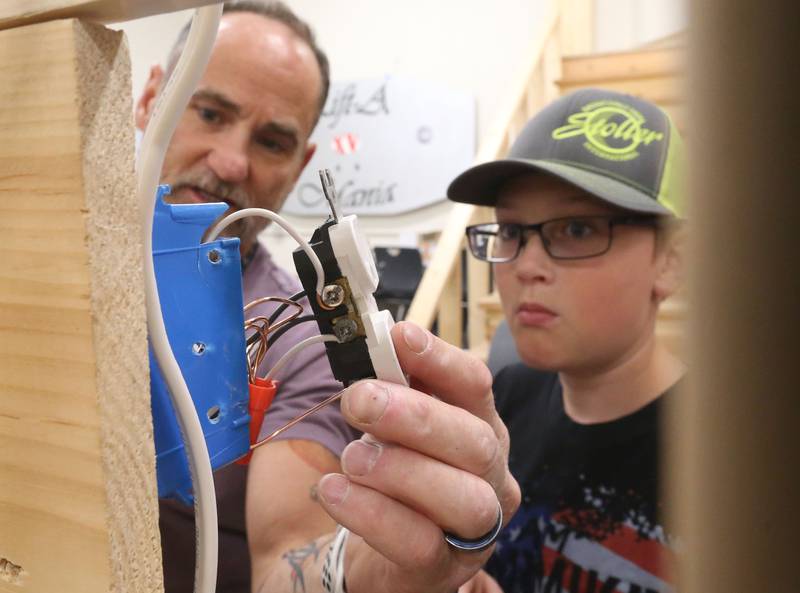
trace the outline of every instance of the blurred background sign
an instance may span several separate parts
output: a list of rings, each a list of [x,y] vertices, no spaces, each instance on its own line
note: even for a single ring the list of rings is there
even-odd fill
[[[344,214],[382,215],[402,213],[444,200],[447,183],[472,164],[475,152],[476,120],[475,101],[469,94],[448,89],[436,84],[399,77],[332,83],[327,103],[311,139],[317,146],[316,152],[284,206],[284,211],[296,215],[323,215],[328,212],[317,174],[318,169],[329,168],[334,175],[340,206]]]

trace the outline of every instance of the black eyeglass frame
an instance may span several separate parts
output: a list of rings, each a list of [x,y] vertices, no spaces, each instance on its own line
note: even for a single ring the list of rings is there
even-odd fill
[[[662,217],[657,214],[647,214],[629,215],[579,215],[555,218],[532,224],[526,225],[514,223],[485,223],[468,226],[465,231],[468,246],[472,255],[477,259],[491,263],[507,263],[517,258],[533,233],[538,234],[541,240],[542,246],[550,258],[558,260],[578,260],[601,256],[609,251],[613,242],[613,230],[616,225],[652,226],[657,228]],[[542,228],[551,223],[569,220],[585,220],[587,219],[605,219],[608,224],[608,238],[606,246],[603,250],[589,255],[573,256],[559,256],[551,253],[548,239],[541,232]],[[511,256],[503,258],[486,256],[481,258],[476,252],[472,238],[479,232],[496,235],[500,225],[516,227],[519,231],[519,236],[515,253]],[[496,227],[493,233],[487,231],[487,227]]]

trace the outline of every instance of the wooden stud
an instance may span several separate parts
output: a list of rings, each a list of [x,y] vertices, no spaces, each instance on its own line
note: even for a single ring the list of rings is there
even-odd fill
[[[440,337],[451,344],[461,347],[463,342],[463,312],[462,299],[463,301],[461,258],[459,257],[453,267],[445,285],[439,305],[438,318],[438,333]]]
[[[632,79],[595,81],[589,82],[565,79],[558,82],[562,94],[566,94],[584,87],[601,87],[605,89],[629,94],[640,97],[658,104],[673,104],[681,102],[684,94],[676,76],[663,76]]]
[[[156,592],[163,590],[148,369],[140,232],[135,193],[130,65],[124,34],[74,20],[61,20],[0,32],[0,235],[4,240],[0,273],[0,591],[17,593]]]
[[[0,29],[16,27],[58,19],[79,18],[102,23],[110,23],[134,19],[161,13],[172,12],[214,3],[215,0],[38,0],[4,0],[0,5]]]
[[[485,310],[480,304],[480,300],[490,292],[490,264],[478,260],[467,253],[466,267],[467,271],[467,285],[468,345],[471,348],[479,347],[488,340],[485,328],[486,318]],[[481,207],[476,209],[470,224],[477,224],[494,220],[493,208]]]
[[[652,49],[573,57],[568,57],[563,60],[563,78],[573,81],[579,81],[583,83],[600,83],[604,81],[658,76],[678,76],[685,73],[685,59],[686,51],[683,47],[664,49]]]
[[[777,593],[794,593],[799,590],[796,544],[799,522],[800,481],[797,477],[797,452],[800,448],[800,408],[797,382],[800,279],[796,261],[800,215],[797,199],[797,181],[799,116],[792,72],[800,68],[797,24],[800,20],[800,4],[787,0],[772,3],[769,10],[745,0],[705,0],[692,3],[693,43],[691,86],[692,121],[694,126],[691,249],[690,369],[688,388],[679,395],[666,440],[674,454],[667,465],[672,481],[671,495],[678,512],[676,530],[681,542],[679,590],[684,593],[722,593],[765,590]]]

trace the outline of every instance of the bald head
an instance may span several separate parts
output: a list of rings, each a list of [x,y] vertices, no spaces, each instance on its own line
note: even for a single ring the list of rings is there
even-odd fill
[[[315,120],[315,124],[325,104],[329,90],[330,82],[330,69],[327,56],[317,44],[315,34],[309,25],[301,19],[287,6],[279,0],[232,0],[224,4],[223,11],[224,15],[242,14],[247,15],[254,19],[258,17],[281,23],[308,47],[314,57],[319,73],[321,85],[318,100],[318,108]],[[184,26],[170,52],[167,62],[164,80],[169,78],[183,50],[191,25],[190,21]],[[227,19],[223,17],[223,23]]]

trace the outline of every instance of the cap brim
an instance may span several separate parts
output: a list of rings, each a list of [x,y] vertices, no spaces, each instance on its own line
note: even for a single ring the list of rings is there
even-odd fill
[[[502,186],[512,179],[521,175],[539,172],[550,174],[620,208],[641,212],[673,216],[671,211],[641,190],[621,181],[584,169],[559,162],[540,160],[510,159],[501,159],[472,167],[461,174],[452,181],[447,190],[447,197],[453,201],[485,206],[495,206]]]

